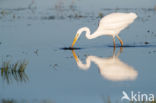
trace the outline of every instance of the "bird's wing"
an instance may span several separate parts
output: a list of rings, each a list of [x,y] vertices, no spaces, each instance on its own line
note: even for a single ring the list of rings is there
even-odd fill
[[[116,29],[124,27],[126,27],[131,23],[132,23],[137,16],[135,15],[137,14],[131,13],[113,13],[111,14],[110,14],[106,16],[101,19],[99,25],[99,30],[100,28],[107,29]]]
[[[112,23],[124,21],[128,20],[132,20],[136,18],[138,16],[134,13],[111,13],[111,14],[104,16],[100,21],[100,23]]]

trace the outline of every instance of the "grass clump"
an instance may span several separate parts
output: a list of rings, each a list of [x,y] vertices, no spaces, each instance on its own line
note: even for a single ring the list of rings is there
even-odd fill
[[[17,62],[13,64],[10,63],[10,61],[5,61],[1,64],[3,65],[0,67],[1,72],[1,76],[3,80],[7,82],[9,85],[11,81],[15,80],[17,82],[26,82],[28,79],[27,74],[26,76],[25,70],[28,63],[26,61],[18,62]]]

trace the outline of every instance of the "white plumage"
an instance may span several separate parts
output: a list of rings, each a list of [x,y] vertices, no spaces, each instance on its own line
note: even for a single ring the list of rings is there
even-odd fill
[[[95,56],[87,56],[86,61],[86,62],[84,65],[82,62],[78,57],[75,52],[76,51],[72,51],[74,57],[76,61],[78,67],[83,70],[88,70],[90,68],[91,64],[92,63],[96,64],[98,68],[101,75],[105,78],[109,80],[116,81],[133,80],[135,80],[138,74],[138,72],[132,67],[128,65],[119,59],[118,57],[120,54],[120,53],[119,51],[116,57],[114,53],[113,56],[108,58],[104,58]]]
[[[121,44],[122,47],[123,43],[123,42],[118,35],[119,34],[121,30],[125,29],[129,24],[133,23],[133,22],[137,17],[138,16],[134,13],[112,13],[110,14],[105,16],[100,20],[99,25],[96,31],[92,34],[90,34],[90,29],[87,27],[83,27],[78,30],[76,35],[72,44],[72,48],[73,47],[79,37],[82,33],[83,32],[85,31],[86,32],[86,36],[88,39],[92,39],[103,35],[108,35],[113,36],[114,47],[115,45],[115,35],[118,38]]]
[[[110,14],[104,17],[100,20],[99,26],[97,30],[97,32],[101,32],[101,33],[105,34],[107,33],[103,32],[104,30],[111,31],[113,32],[107,35],[110,35],[114,35],[114,36],[118,34],[119,32],[125,28],[134,21],[137,16],[135,13],[113,13],[111,14]]]

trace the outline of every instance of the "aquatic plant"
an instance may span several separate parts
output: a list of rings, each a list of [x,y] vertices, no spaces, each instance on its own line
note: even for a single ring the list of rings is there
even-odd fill
[[[55,103],[50,100],[38,100],[32,101],[22,100],[18,101],[20,100],[10,99],[2,99],[1,101],[0,99],[0,103]]]
[[[156,6],[155,4],[154,10],[156,11]]]
[[[2,16],[3,14],[3,16],[8,13],[4,10],[0,10],[2,11],[0,12]]]
[[[3,99],[2,98],[1,103],[18,103],[14,100],[9,100]]]
[[[104,16],[103,13],[100,12],[98,15],[98,17],[102,18]]]
[[[28,80],[28,76],[25,74],[25,70],[28,63],[26,61],[18,62],[14,63],[16,64],[10,64],[10,62],[9,61],[5,61],[2,63],[2,67],[0,67],[1,72],[1,76],[3,80],[7,82],[9,85],[11,81],[14,80],[17,82],[26,82]]]
[[[10,99],[2,99],[1,98],[0,103],[53,103],[53,101],[49,100],[44,99],[46,100],[38,100],[31,102],[33,101],[22,100],[18,101],[20,100]],[[139,101],[137,102],[131,101],[127,102],[129,101],[125,102],[124,101],[122,102],[117,101],[119,102],[112,102],[111,98],[109,97],[106,98],[108,99],[103,98],[103,103],[156,103],[156,100],[149,102],[151,101]]]

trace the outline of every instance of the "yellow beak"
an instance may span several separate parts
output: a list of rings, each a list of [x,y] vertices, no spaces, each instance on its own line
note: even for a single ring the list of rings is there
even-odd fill
[[[72,49],[75,44],[79,36],[79,34],[76,34],[75,38],[74,38],[71,48],[72,46]]]

